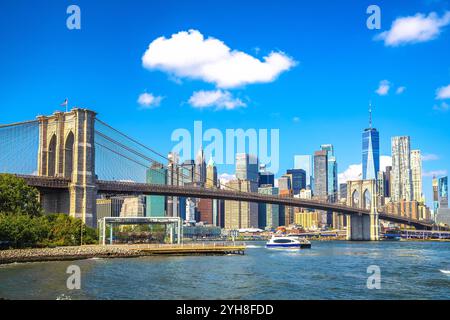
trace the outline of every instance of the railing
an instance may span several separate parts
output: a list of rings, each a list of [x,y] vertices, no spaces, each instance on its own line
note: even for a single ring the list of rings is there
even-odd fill
[[[20,175],[16,174],[15,176],[25,179],[30,186],[42,187],[53,188],[68,188],[69,184],[71,180],[66,178],[54,177],[43,176],[27,175]]]
[[[187,248],[185,249],[194,248],[192,249],[199,248],[216,248],[221,249],[219,248],[234,247],[245,247],[245,242],[236,242],[228,241],[226,242],[222,242],[204,243],[206,242],[198,243],[193,243],[171,244],[136,244],[130,245],[137,249],[174,249]]]
[[[194,197],[208,197],[227,200],[274,203],[281,205],[313,208],[319,210],[331,210],[337,212],[348,213],[369,214],[371,210],[362,209],[344,205],[334,204],[325,201],[264,195],[256,193],[234,191],[219,189],[205,188],[198,186],[172,186],[127,182],[105,181],[97,181],[100,191],[124,193],[128,192],[141,193],[170,194],[168,195],[179,196],[187,194]],[[16,175],[25,179],[29,185],[38,187],[49,188],[68,188],[70,180],[65,178],[40,176],[22,175]],[[380,219],[386,218],[397,221],[398,223],[415,224],[430,227],[434,225],[434,221],[418,220],[413,219],[404,216],[386,213],[379,210]]]
[[[295,198],[291,198],[279,196],[269,196],[256,193],[232,191],[228,190],[196,187],[158,185],[142,183],[124,182],[106,181],[98,180],[99,190],[107,192],[124,192],[147,193],[178,196],[187,195],[200,198],[204,197],[208,197],[220,199],[240,201],[261,202],[271,203],[289,206],[306,207],[311,207],[320,210],[330,210],[342,212],[369,214],[370,210],[357,208],[331,203],[325,201]]]

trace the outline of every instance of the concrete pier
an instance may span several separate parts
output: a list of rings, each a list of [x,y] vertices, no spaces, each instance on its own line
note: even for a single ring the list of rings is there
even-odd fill
[[[94,258],[129,258],[153,255],[214,255],[237,254],[244,254],[246,245],[242,244],[229,242],[222,242],[219,243],[170,244],[116,245],[105,246],[101,245],[72,246],[51,248],[17,249],[5,250],[0,250],[0,264],[31,262],[54,261],[63,261],[78,260]]]

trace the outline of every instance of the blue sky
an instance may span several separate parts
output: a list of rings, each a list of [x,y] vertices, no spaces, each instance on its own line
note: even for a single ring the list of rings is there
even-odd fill
[[[294,154],[311,154],[323,144],[330,143],[334,145],[340,173],[361,162],[361,131],[368,125],[367,105],[370,100],[374,106],[373,122],[380,132],[381,155],[390,155],[390,137],[397,135],[411,135],[412,148],[419,149],[432,160],[424,161],[424,190],[428,201],[431,196],[431,172],[445,173],[450,168],[449,93],[443,90],[439,100],[437,90],[450,85],[450,27],[446,14],[450,9],[449,1],[415,0],[399,1],[185,1],[41,1],[3,0],[0,5],[0,82],[1,124],[34,118],[38,114],[50,114],[60,108],[59,104],[68,96],[70,105],[93,109],[99,113],[99,118],[163,153],[170,151],[174,144],[169,138],[176,128],[193,129],[194,120],[202,120],[204,129],[217,128],[224,132],[228,128],[280,129],[280,173],[293,166]],[[271,78],[251,79],[230,87],[208,74],[193,75],[180,67],[171,69],[171,60],[163,67],[144,67],[142,58],[150,43],[160,37],[171,38],[173,34],[191,29],[221,41],[232,50],[245,53],[261,61],[273,51],[296,63],[281,72],[274,71]],[[188,101],[198,91],[218,91],[226,96],[210,106],[196,107]],[[66,9],[73,3],[81,8],[81,30],[69,30],[66,26]],[[366,8],[375,3],[381,8],[381,30],[368,30]],[[399,17],[415,17],[418,28],[426,28],[417,34],[410,30],[394,29],[392,24]],[[136,101],[142,93],[152,94],[160,104],[144,108]],[[388,80],[389,92],[383,96],[375,93],[383,80]],[[232,173],[233,166],[222,166],[218,171]],[[381,32],[389,32],[384,39],[374,40]],[[401,94],[396,93],[399,87],[405,88]]]

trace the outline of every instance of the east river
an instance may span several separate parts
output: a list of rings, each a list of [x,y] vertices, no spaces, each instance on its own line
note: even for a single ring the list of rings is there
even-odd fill
[[[313,242],[312,248],[299,251],[266,249],[263,242],[249,243],[245,255],[210,256],[159,256],[136,258],[94,259],[58,262],[43,262],[0,265],[0,298],[13,299],[289,299],[450,299],[450,242],[361,242],[331,241],[327,242]],[[81,289],[68,290],[66,283],[70,275],[66,272],[69,265],[78,265],[81,271]],[[374,267],[380,271],[380,289],[368,289],[367,284]]]

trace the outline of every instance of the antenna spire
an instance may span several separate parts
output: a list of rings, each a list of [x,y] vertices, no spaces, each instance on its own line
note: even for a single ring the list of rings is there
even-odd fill
[[[369,128],[372,129],[372,105],[370,100],[369,103]]]

